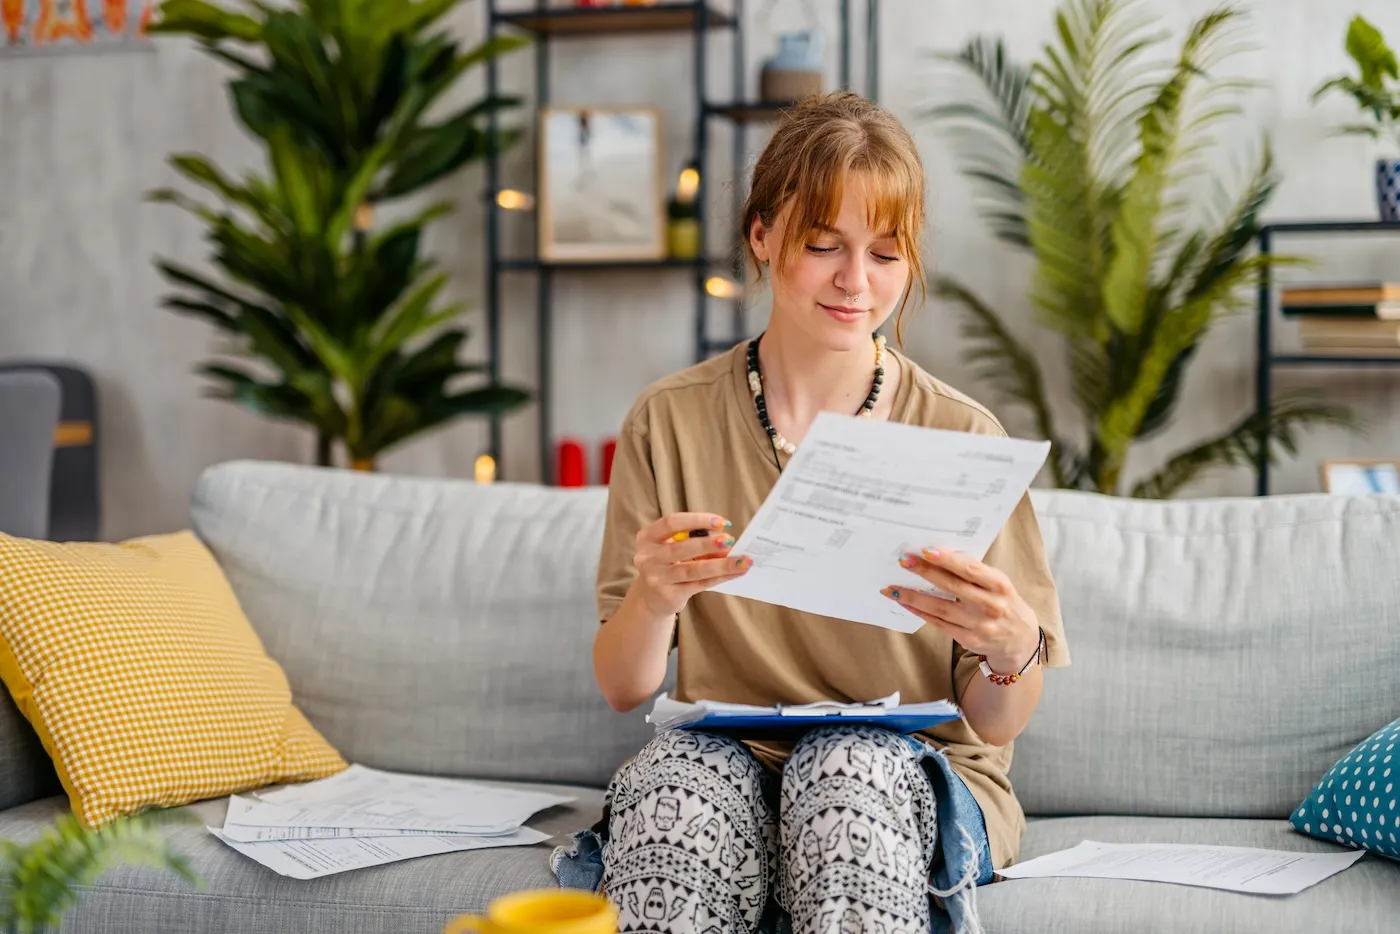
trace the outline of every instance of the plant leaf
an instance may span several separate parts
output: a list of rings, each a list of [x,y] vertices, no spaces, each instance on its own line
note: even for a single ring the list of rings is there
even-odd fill
[[[174,872],[197,887],[203,885],[186,858],[173,848],[157,828],[160,822],[141,815],[118,819],[96,828],[85,827],[71,811],[59,814],[34,842],[22,845],[7,842],[4,848],[3,909],[3,920],[10,929],[28,934],[57,927],[65,913],[76,903],[82,889],[89,887],[112,868],[123,863],[145,865]]]
[[[207,158],[197,154],[177,154],[170,157],[169,162],[179,173],[221,196],[229,204],[245,208],[255,217],[271,228],[280,229],[284,224],[284,218],[267,201],[246,187],[238,184],[228,178]]]
[[[203,0],[163,0],[147,29],[150,34],[185,34],[194,36],[209,42],[232,40],[255,42],[261,37],[261,23],[248,16],[232,12]]]
[[[1359,66],[1362,86],[1377,89],[1383,87],[1383,78],[1388,77],[1394,79],[1400,76],[1395,55],[1385,41],[1381,32],[1361,15],[1356,14],[1350,22],[1345,41],[1346,51]]]
[[[983,211],[997,238],[1021,247],[1030,245],[1026,228],[1024,197],[1018,181],[1024,161],[1030,157],[1027,123],[1031,99],[1029,69],[1010,60],[1002,40],[974,35],[957,53],[936,55],[938,59],[959,65],[980,82],[986,93],[983,100],[942,105],[926,110],[926,116],[951,124],[952,138],[965,144],[959,153],[962,173],[982,183],[980,191],[990,206]]]
[[[1226,431],[1175,455],[1153,475],[1137,483],[1132,490],[1133,497],[1160,499],[1169,498],[1209,472],[1234,467],[1251,467],[1257,463],[1262,433],[1268,445],[1267,457],[1270,463],[1277,463],[1279,449],[1296,455],[1300,430],[1320,426],[1337,427],[1358,430],[1365,424],[1353,413],[1344,407],[1320,401],[1313,392],[1299,392],[1278,396],[1271,405],[1267,424],[1257,412],[1245,417]]]
[[[306,150],[296,146],[288,132],[275,129],[267,142],[269,159],[278,190],[285,198],[286,208],[294,229],[304,237],[320,236],[322,230],[320,219],[317,176],[318,169],[311,160],[306,159]]]
[[[1239,300],[1236,290],[1256,275],[1259,263],[1256,257],[1241,261],[1227,271],[1222,272],[1206,290],[1165,313],[1150,339],[1122,370],[1127,376],[1126,384],[1114,394],[1097,421],[1095,436],[1104,448],[1111,472],[1121,468],[1128,446],[1139,436],[1147,410],[1158,397],[1167,373],[1181,354],[1201,340],[1212,321]]]
[[[999,316],[968,289],[946,276],[935,279],[935,294],[958,303],[965,312],[961,333],[970,345],[962,357],[972,366],[974,374],[1002,396],[1029,409],[1041,437],[1052,441],[1057,450],[1064,444],[1055,433],[1041,372],[1032,351],[1012,335]],[[1067,478],[1059,461],[1052,457],[1051,464],[1057,486],[1065,486]]]
[[[1044,323],[1069,336],[1106,337],[1102,286],[1112,257],[1112,228],[1120,214],[1124,180],[1107,172],[1129,164],[1136,138],[1123,130],[1124,120],[1137,114],[1138,102],[1152,100],[1160,86],[1154,69],[1141,57],[1163,37],[1150,31],[1136,4],[1110,0],[1068,0],[1055,18],[1061,47],[1046,46],[1045,60],[1031,67],[1035,99],[1028,121],[1028,135],[1035,158],[1027,163],[1020,180],[1027,199],[1028,231],[1038,260],[1031,295]]]
[[[1183,119],[1183,103],[1190,82],[1201,72],[1201,51],[1215,33],[1240,14],[1223,7],[1197,20],[1185,41],[1173,73],[1138,120],[1139,156],[1112,222],[1112,248],[1102,287],[1104,313],[1121,334],[1135,336],[1141,333],[1146,310],[1146,304],[1161,234],[1159,225],[1172,165],[1177,159]]]
[[[226,310],[211,303],[174,297],[162,300],[162,306],[191,315],[202,318],[221,330],[230,333],[241,333],[235,316]]]

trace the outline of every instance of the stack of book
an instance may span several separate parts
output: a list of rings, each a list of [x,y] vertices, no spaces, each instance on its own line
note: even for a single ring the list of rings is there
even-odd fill
[[[1282,289],[1281,313],[1299,323],[1302,343],[1305,349],[1336,356],[1400,356],[1400,283],[1372,282],[1355,284],[1295,286]]]

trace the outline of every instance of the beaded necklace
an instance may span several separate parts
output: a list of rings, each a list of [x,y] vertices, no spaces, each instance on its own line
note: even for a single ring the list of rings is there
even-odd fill
[[[747,377],[760,423],[768,436],[778,470],[782,469],[778,457],[779,450],[790,456],[796,451],[796,446],[782,436],[772,424],[767,412],[763,388],[763,381],[758,355],[759,343],[763,335],[761,334],[749,343],[747,353]],[[859,417],[871,417],[884,377],[883,359],[886,340],[883,335],[874,337],[875,353],[875,364],[871,390],[855,415]]]

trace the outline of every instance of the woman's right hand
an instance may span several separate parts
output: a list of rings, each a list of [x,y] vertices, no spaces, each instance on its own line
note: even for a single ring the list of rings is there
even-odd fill
[[[724,530],[730,524],[722,517],[707,513],[675,513],[660,518],[637,534],[634,562],[639,574],[635,587],[641,588],[639,596],[647,608],[658,616],[667,617],[679,613],[695,594],[745,574],[754,562],[746,557],[733,557],[728,553],[735,539]],[[709,535],[672,540],[676,533],[705,529]]]

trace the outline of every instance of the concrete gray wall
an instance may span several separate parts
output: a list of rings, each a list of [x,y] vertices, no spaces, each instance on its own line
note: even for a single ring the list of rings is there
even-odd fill
[[[215,347],[210,329],[157,307],[165,287],[150,263],[157,254],[197,263],[204,254],[198,228],[173,208],[143,203],[142,192],[172,180],[163,158],[172,151],[196,150],[234,168],[256,155],[230,117],[220,69],[179,41],[161,41],[150,51],[0,60],[0,355],[75,359],[93,370],[100,386],[107,539],[182,527],[191,485],[204,466],[236,456],[308,461],[312,442],[304,429],[272,423],[225,403],[202,399],[192,368]],[[1371,145],[1362,139],[1330,137],[1329,128],[1353,117],[1341,99],[1313,107],[1308,95],[1320,80],[1347,67],[1341,41],[1348,17],[1359,10],[1400,40],[1400,14],[1386,0],[1361,0],[1340,6],[1315,0],[1273,0],[1254,4],[1247,36],[1254,49],[1232,60],[1234,71],[1265,85],[1248,97],[1246,114],[1226,127],[1211,158],[1226,182],[1242,178],[1260,131],[1272,134],[1284,181],[1268,212],[1273,217],[1372,217]],[[1026,260],[995,243],[977,217],[972,196],[938,130],[917,116],[943,86],[926,53],[956,46],[973,31],[1002,34],[1021,59],[1035,54],[1051,33],[1051,0],[885,0],[879,68],[882,100],[912,125],[928,167],[931,202],[930,263],[957,272],[1031,335]],[[556,429],[595,444],[611,431],[644,384],[690,362],[692,295],[685,273],[648,271],[628,275],[570,274],[557,278],[555,395]],[[555,96],[559,103],[650,102],[665,108],[668,176],[688,157],[692,124],[686,39],[680,37],[562,43],[556,47]],[[1247,315],[1220,325],[1192,370],[1178,423],[1134,460],[1138,471],[1245,414],[1252,405],[1252,325]],[[1279,386],[1319,385],[1378,423],[1370,438],[1353,439],[1337,432],[1314,432],[1300,456],[1276,475],[1277,492],[1314,490],[1323,456],[1400,454],[1392,412],[1400,374],[1372,371],[1278,373]],[[471,169],[441,187],[464,208],[435,231],[430,244],[453,272],[452,292],[480,307],[483,259],[479,169]],[[412,474],[468,476],[487,436],[481,423],[463,422],[386,455],[382,469]],[[985,395],[961,363],[951,310],[933,302],[916,313],[907,348],[926,368],[975,395]],[[1289,246],[1319,258],[1315,277],[1381,277],[1391,273],[1400,244],[1391,238],[1292,241]],[[534,281],[514,274],[506,280],[506,376],[534,380]],[[813,12],[830,23],[834,0],[750,2],[749,88],[775,31],[803,24]],[[508,479],[536,480],[532,409],[508,419],[505,452]],[[714,123],[712,196],[727,206],[729,130]],[[1177,32],[1214,3],[1153,1],[1146,5]],[[1240,470],[1201,482],[1190,495],[1248,493],[1253,475]],[[483,3],[467,2],[454,16],[464,38],[481,36]],[[528,54],[509,63],[506,86],[530,92],[532,71]],[[510,158],[506,181],[528,185],[528,148]],[[527,250],[528,227],[512,224],[510,247]],[[716,68],[714,96],[727,92],[727,71]],[[993,403],[1014,431],[1028,428],[1012,413]],[[1062,379],[1055,376],[1056,400],[1071,415]],[[727,61],[727,39],[712,43],[716,62]],[[755,297],[754,327],[763,321],[764,296]],[[1280,342],[1296,340],[1285,326]]]

